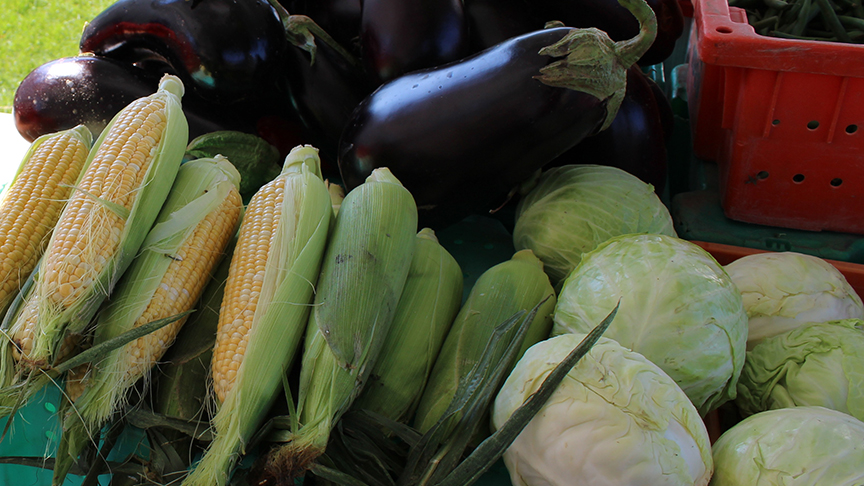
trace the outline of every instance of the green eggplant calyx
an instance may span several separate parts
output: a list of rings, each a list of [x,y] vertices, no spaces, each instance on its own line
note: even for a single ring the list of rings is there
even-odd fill
[[[541,69],[537,79],[550,86],[568,88],[587,93],[601,100],[608,100],[606,108],[607,114],[600,130],[607,128],[613,121],[626,92],[626,72],[651,46],[656,38],[657,22],[655,14],[644,0],[619,0],[620,4],[629,10],[638,20],[640,27],[639,33],[631,39],[615,42],[604,31],[594,28],[573,29],[557,42],[540,50],[538,54],[561,58]]]
[[[605,129],[614,119],[626,91],[626,67],[622,66],[616,50],[616,43],[610,39],[606,33],[595,28],[573,29],[559,41],[540,50],[539,54],[555,57],[560,59],[543,67],[535,78],[549,86],[567,88],[586,93],[602,100],[608,100],[606,107],[606,116],[601,129]]]

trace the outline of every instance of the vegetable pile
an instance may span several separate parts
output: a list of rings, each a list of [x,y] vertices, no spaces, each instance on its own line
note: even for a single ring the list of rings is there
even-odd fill
[[[850,0],[835,1],[829,0],[730,0],[729,5],[744,9],[747,13],[748,22],[758,34],[789,39],[825,41],[861,44],[864,40],[864,9],[860,1]]]
[[[0,330],[0,415],[12,418],[48,387],[62,388],[60,444],[43,458],[9,457],[3,461],[51,468],[55,486],[76,474],[89,486],[110,472],[112,484],[433,486],[474,484],[501,458],[514,484],[702,485],[755,484],[729,453],[764,429],[731,427],[711,448],[707,417],[732,408],[753,423],[787,409],[838,420],[837,433],[864,430],[860,365],[864,354],[862,300],[830,263],[790,253],[744,259],[724,268],[708,252],[676,235],[669,212],[660,200],[669,131],[668,102],[640,68],[664,60],[682,31],[680,7],[672,0],[499,1],[295,0],[120,0],[90,22],[81,34],[81,56],[49,62],[21,81],[14,106],[18,130],[33,143],[0,203]],[[469,279],[465,258],[439,237],[455,226],[492,220],[513,244],[512,254]],[[145,432],[147,450],[118,460],[111,455],[120,436],[131,428]],[[796,442],[793,459],[777,456],[778,477],[823,460]],[[845,477],[864,477],[859,448],[851,451]],[[796,419],[783,427],[809,438],[811,420]]]

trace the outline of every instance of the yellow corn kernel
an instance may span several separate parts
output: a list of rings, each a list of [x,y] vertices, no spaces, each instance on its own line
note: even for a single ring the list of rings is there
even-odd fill
[[[100,313],[96,321],[93,342],[97,346],[151,322],[168,319],[191,310],[200,297],[212,271],[216,268],[236,230],[243,204],[239,191],[240,173],[225,157],[218,156],[188,161],[181,166],[173,186],[155,223],[145,239],[141,251],[118,284],[110,302]],[[70,468],[89,439],[88,431],[99,431],[115,412],[121,410],[128,396],[127,392],[140,378],[149,379],[149,371],[171,345],[187,318],[183,317],[111,351],[93,362],[91,375],[74,404],[75,413],[64,416],[64,430],[59,448],[62,452],[54,466],[54,484],[62,484]]]
[[[179,103],[184,87],[178,78],[165,75],[156,93],[136,100],[120,111],[102,132],[89,154],[84,171],[59,219],[40,265],[35,290],[39,305],[38,331],[35,336],[32,358],[38,360],[54,361],[56,350],[65,332],[83,332],[100,306],[137,253],[165,200],[179,169],[188,135],[188,126]]]
[[[34,141],[21,163],[17,173],[9,188],[4,193],[0,202],[0,313],[5,309],[19,290],[23,282],[33,270],[42,254],[50,232],[54,227],[75,183],[84,167],[92,141],[92,135],[86,127],[80,125],[72,129],[42,136]]]
[[[83,290],[92,286],[119,246],[125,222],[124,217],[113,209],[101,204],[96,198],[108,201],[130,210],[152,159],[152,151],[157,145],[167,124],[163,101],[136,100],[130,109],[123,112],[109,132],[71,199],[55,232],[56,247],[46,258],[41,284],[44,289],[52,289],[47,295],[54,304],[66,307],[79,299]]]
[[[212,367],[213,373],[214,391],[219,402],[223,402],[235,379],[247,346],[253,319],[262,289],[267,259],[280,222],[285,178],[279,177],[260,188],[248,204],[230,267],[222,302]]]
[[[219,156],[212,159],[198,159],[183,164],[162,211],[144,243],[142,250],[120,282],[112,299],[96,320],[93,345],[100,344],[133,329],[154,321],[165,319],[191,310],[199,298],[211,273],[223,256],[228,243],[235,233],[240,216],[242,202],[238,189],[240,174],[227,159]],[[94,365],[92,386],[87,388],[76,405],[87,427],[98,429],[120,407],[126,396],[126,390],[147,373],[169,347],[186,320],[185,316],[108,353]]]

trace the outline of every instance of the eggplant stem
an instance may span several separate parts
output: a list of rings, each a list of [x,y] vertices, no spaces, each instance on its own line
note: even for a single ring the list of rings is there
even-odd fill
[[[653,10],[648,5],[644,0],[618,0],[621,5],[629,10],[636,18],[640,26],[640,30],[638,34],[632,38],[615,43],[615,49],[620,62],[627,68],[636,63],[651,46],[656,38],[657,30],[657,20]]]
[[[286,36],[291,43],[310,53],[311,59],[310,64],[314,64],[316,52],[317,52],[316,39],[321,40],[349,62],[356,66],[360,64],[358,60],[312,19],[304,15],[293,15],[276,0],[267,0],[278,16],[283,26]]]

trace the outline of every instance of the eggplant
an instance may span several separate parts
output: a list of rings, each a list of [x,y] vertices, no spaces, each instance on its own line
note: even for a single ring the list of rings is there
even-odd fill
[[[644,26],[634,39],[614,44],[596,29],[550,28],[522,35],[453,63],[409,73],[380,86],[357,107],[340,141],[338,166],[347,191],[362,183],[375,167],[387,167],[414,194],[422,224],[439,230],[473,213],[487,213],[504,204],[520,183],[572,146],[611,123],[625,92],[626,71],[654,41],[655,18],[644,0],[621,0],[640,20]]]
[[[619,168],[654,186],[656,192],[661,195],[666,183],[667,171],[666,128],[663,122],[662,110],[649,83],[649,78],[642,73],[638,66],[634,66],[627,70],[627,84],[625,96],[615,118],[607,129],[585,139],[550,163],[548,167],[572,164],[600,164]]]
[[[367,78],[359,60],[349,52],[309,17],[304,15],[293,15],[274,0],[273,5],[282,21],[289,44],[288,54],[289,58],[286,76],[288,80],[288,93],[292,105],[311,138],[311,142],[320,150],[323,173],[337,176],[336,155],[339,138],[354,109],[375,87]]]
[[[630,13],[615,0],[532,0],[534,10],[549,20],[558,20],[569,26],[583,28],[594,27],[604,31],[615,41],[619,41],[631,38],[639,31],[639,25]],[[657,34],[653,45],[638,61],[639,66],[647,66],[660,63],[670,56],[684,29],[684,15],[677,0],[645,0],[654,12],[657,19]]]
[[[163,58],[173,69],[185,84],[188,92],[193,92],[202,99],[220,103],[242,102],[255,97],[282,81],[287,43],[281,24],[272,7],[264,0],[119,0],[104,10],[86,25],[79,42],[79,50],[128,62],[135,62],[142,51],[148,51]]]
[[[468,53],[469,42],[468,25],[463,9],[462,0],[362,0],[360,39],[364,63],[373,79],[384,82],[414,70],[432,67],[460,59]]]
[[[23,138],[31,142],[40,136],[83,124],[97,137],[115,114],[134,100],[156,92],[161,74],[116,61],[91,55],[82,55],[53,60],[38,66],[21,81],[16,90],[13,101],[13,115],[16,128]],[[223,128],[218,123],[190,112],[185,108],[192,136]]]

